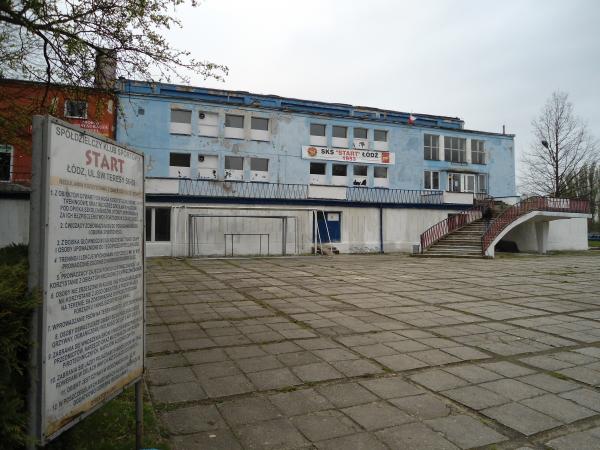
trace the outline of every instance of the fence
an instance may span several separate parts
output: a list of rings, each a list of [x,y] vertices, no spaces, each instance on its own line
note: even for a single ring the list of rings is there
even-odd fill
[[[262,199],[293,200],[311,200],[310,185],[229,181],[223,181],[192,179],[179,179],[179,195],[204,197]],[[444,203],[442,191],[394,189],[358,187],[346,187],[346,196],[340,201],[380,204],[431,204],[436,205]]]

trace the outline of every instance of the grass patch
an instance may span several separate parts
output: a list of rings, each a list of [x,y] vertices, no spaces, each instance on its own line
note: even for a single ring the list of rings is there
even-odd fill
[[[135,399],[134,388],[130,387],[117,397],[61,435],[46,447],[49,450],[130,450],[135,448]],[[144,398],[144,434],[143,447],[148,448],[155,448],[163,450],[170,449],[166,436],[153,410],[148,398]]]
[[[600,241],[588,241],[588,246],[591,247],[600,247]]]

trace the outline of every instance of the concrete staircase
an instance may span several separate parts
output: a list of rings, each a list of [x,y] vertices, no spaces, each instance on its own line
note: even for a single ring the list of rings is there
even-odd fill
[[[482,237],[487,227],[489,222],[493,220],[510,206],[496,200],[491,207],[491,214],[489,218],[476,220],[448,234],[427,248],[421,255],[431,257],[449,257],[472,258],[483,258],[482,245]]]
[[[482,250],[481,239],[486,227],[486,221],[482,219],[473,222],[447,235],[426,249],[422,256],[439,257],[455,257],[478,258],[482,258]]]

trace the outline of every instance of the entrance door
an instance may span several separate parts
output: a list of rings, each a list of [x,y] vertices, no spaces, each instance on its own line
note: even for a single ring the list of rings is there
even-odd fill
[[[317,214],[317,225],[320,238],[322,243],[336,242],[340,242],[341,238],[341,212],[323,212],[319,211]]]

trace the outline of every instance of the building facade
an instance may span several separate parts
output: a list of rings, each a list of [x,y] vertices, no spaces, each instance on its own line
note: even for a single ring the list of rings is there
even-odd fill
[[[0,79],[0,117],[3,122],[0,139],[0,182],[5,182],[29,185],[31,181],[31,130],[32,116],[36,114],[49,114],[93,132],[112,138],[115,136],[116,104],[113,92],[104,89],[90,88],[76,89],[70,86],[9,79]]]
[[[514,136],[468,130],[460,118],[403,112],[239,92],[122,80],[118,89],[120,113],[117,122],[117,140],[144,152],[146,156],[147,196],[147,249],[149,255],[222,255],[307,253],[330,246],[342,252],[413,251],[424,229],[470,206],[477,197],[508,197],[515,196]]]
[[[373,188],[432,190],[463,193],[482,193],[497,197],[515,196],[514,136],[465,130],[464,122],[457,118],[405,113],[379,109],[292,99],[273,96],[181,86],[126,81],[122,83],[118,98],[124,115],[118,121],[118,139],[143,151],[147,158],[147,177],[175,177],[326,186],[359,186]]]

